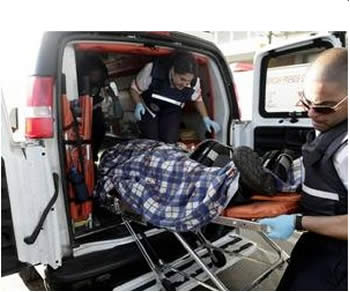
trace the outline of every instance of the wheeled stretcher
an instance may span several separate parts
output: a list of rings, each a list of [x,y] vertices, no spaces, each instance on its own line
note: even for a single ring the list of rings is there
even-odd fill
[[[165,263],[161,259],[147,242],[145,235],[139,233],[133,228],[131,223],[146,224],[142,219],[124,210],[122,213],[123,222],[135,241],[138,247],[152,271],[158,284],[165,290],[187,290],[180,286],[177,282],[173,283],[168,277],[168,273],[177,273],[185,279],[192,279],[192,286],[186,286],[194,288],[193,284],[202,286],[207,289],[215,291],[217,290],[224,291],[229,290],[215,274],[225,269],[219,269],[226,266],[227,262],[226,257],[231,256],[245,258],[267,266],[263,272],[262,272],[246,286],[243,290],[252,290],[271,274],[275,270],[288,261],[289,257],[287,253],[281,249],[278,245],[265,235],[266,226],[250,220],[233,218],[220,216],[213,220],[212,223],[233,228],[234,232],[230,233],[229,236],[235,239],[241,239],[237,233],[239,234],[240,230],[248,230],[256,232],[268,245],[276,256],[273,262],[264,262],[253,259],[241,254],[236,250],[224,248],[213,243],[206,239],[205,235],[200,231],[193,232],[200,243],[197,247],[193,248],[180,233],[170,231],[182,245],[187,252],[186,256],[172,263]],[[184,262],[185,264],[188,259],[194,260],[205,276],[202,275],[202,280],[177,268]],[[203,259],[202,255],[209,257],[209,262]],[[249,241],[243,245],[254,246]],[[204,282],[209,279],[211,284]],[[122,287],[118,287],[122,290]]]
[[[143,283],[153,282],[153,285],[146,285],[139,287],[135,285],[135,289],[150,290],[160,289],[169,290],[188,290],[198,285],[210,290],[228,290],[216,274],[229,266],[232,261],[228,263],[232,257],[239,258],[245,258],[262,263],[261,261],[251,258],[246,254],[241,254],[239,249],[230,246],[230,239],[226,245],[219,242],[210,242],[200,228],[191,232],[195,238],[195,244],[188,242],[187,238],[182,233],[167,229],[181,244],[187,253],[183,257],[173,262],[165,262],[158,256],[157,252],[152,246],[143,232],[136,229],[134,225],[150,225],[144,218],[133,211],[123,200],[119,197],[118,206],[123,223],[133,238],[139,249],[152,271],[152,275],[144,276]],[[265,235],[267,227],[254,220],[267,215],[274,216],[295,211],[300,195],[282,194],[271,197],[270,203],[267,201],[270,197],[258,195],[252,197],[258,200],[253,203],[252,209],[249,205],[239,206],[233,206],[224,210],[221,215],[211,221],[219,228],[232,228],[231,232],[227,233],[227,238],[238,241],[245,242],[241,247],[258,247],[253,243],[248,241],[239,235],[241,230],[249,230],[255,232],[270,248],[275,255],[273,262],[263,262],[267,267],[243,289],[250,290],[257,286],[276,269],[288,261],[289,257],[281,248]],[[203,151],[203,144],[198,147],[202,156],[195,151],[191,157],[210,165],[208,159],[216,159],[221,155],[214,155],[209,151]],[[193,265],[197,265],[197,273],[187,272],[183,266]],[[254,210],[259,209],[260,205],[264,211],[254,215]],[[267,208],[269,204],[274,205],[272,209]],[[124,290],[121,285],[117,290]],[[193,284],[186,286],[189,281]],[[244,208],[251,211],[245,212]],[[208,278],[211,284],[207,283]]]

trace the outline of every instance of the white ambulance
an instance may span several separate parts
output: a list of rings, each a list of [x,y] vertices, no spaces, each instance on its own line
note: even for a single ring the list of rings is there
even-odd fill
[[[99,55],[108,68],[108,78],[118,90],[113,91],[118,98],[118,104],[106,98],[102,106],[109,126],[101,149],[105,149],[123,138],[137,137],[139,133],[133,114],[134,106],[129,95],[130,83],[143,66],[157,57],[169,55],[176,49],[189,50],[195,57],[198,64],[203,98],[211,118],[220,124],[222,130],[215,136],[206,133],[199,116],[190,104],[185,107],[180,141],[190,149],[204,139],[213,138],[230,146],[249,145],[261,155],[269,150],[286,147],[298,150],[305,140],[305,133],[311,126],[309,119],[297,103],[302,74],[309,64],[319,53],[328,48],[345,46],[342,34],[317,35],[288,44],[267,48],[257,54],[255,60],[252,112],[252,121],[242,121],[229,67],[219,49],[213,43],[182,33],[168,32],[48,32],[43,35],[35,62],[35,69],[28,78],[30,85],[26,98],[24,116],[21,110],[10,115],[5,105],[15,98],[8,90],[2,90],[1,115],[2,214],[2,276],[14,273],[28,266],[45,265],[45,288],[55,290],[74,290],[109,289],[136,290],[159,289],[151,278],[141,278],[150,271],[142,256],[118,216],[96,206],[92,194],[95,172],[90,150],[89,133],[81,129],[81,145],[86,165],[85,178],[88,182],[89,196],[86,200],[78,201],[72,192],[67,169],[72,165],[70,159],[77,159],[77,141],[71,141],[67,132],[67,104],[79,99],[79,81],[77,69],[78,58],[83,54],[92,53]],[[143,230],[146,235],[155,245],[158,251],[166,260],[173,261],[185,254],[168,233],[152,227]],[[210,225],[205,234],[212,241],[220,241],[230,231],[216,232],[217,228]],[[284,68],[297,72],[286,80],[281,80],[273,73]],[[193,288],[189,279],[185,279],[174,288],[183,290]],[[122,106],[123,115],[117,115],[111,106]],[[24,129],[25,139],[17,139],[16,135]],[[223,268],[229,268],[235,261],[231,261]],[[21,89],[26,84],[16,83]],[[231,238],[226,244],[234,244]],[[284,87],[288,83],[288,92]]]

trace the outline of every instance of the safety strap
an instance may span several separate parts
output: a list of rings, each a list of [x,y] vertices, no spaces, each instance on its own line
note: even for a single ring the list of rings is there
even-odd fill
[[[82,151],[82,143],[83,145],[82,139],[79,132],[79,123],[77,119],[76,113],[73,107],[71,105],[71,109],[73,118],[73,129],[76,135],[77,139],[77,140],[76,144],[78,149],[79,161],[81,165],[81,173],[84,178],[85,178],[84,169],[84,159]]]

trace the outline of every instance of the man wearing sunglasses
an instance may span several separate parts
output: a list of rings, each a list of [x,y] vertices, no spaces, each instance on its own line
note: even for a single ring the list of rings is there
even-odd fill
[[[316,131],[316,136],[310,134],[302,149],[303,156],[301,214],[284,215],[273,218],[264,219],[259,222],[270,227],[269,237],[276,239],[288,239],[295,230],[304,231],[294,248],[291,255],[290,263],[277,289],[282,290],[347,290],[347,241],[348,235],[347,212],[348,180],[348,158],[347,127],[348,111],[347,98],[348,90],[347,86],[348,72],[347,49],[333,48],[321,53],[307,72],[304,87],[304,92],[300,94],[300,101],[308,114]]]

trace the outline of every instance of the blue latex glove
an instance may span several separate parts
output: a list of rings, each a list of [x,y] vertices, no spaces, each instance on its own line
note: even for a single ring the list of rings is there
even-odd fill
[[[296,215],[281,215],[276,217],[259,220],[259,223],[267,225],[270,229],[267,233],[268,236],[273,239],[280,239],[285,240],[289,238],[293,233],[295,229],[295,221]]]
[[[214,130],[214,133],[218,133],[220,130],[221,129],[219,124],[212,120],[208,117],[207,116],[203,118],[203,121],[208,132],[211,133],[212,133],[212,129],[211,128],[215,129]]]
[[[140,102],[138,103],[137,104],[135,108],[134,115],[137,121],[139,121],[143,118],[140,116],[145,114],[145,109],[144,105]]]

